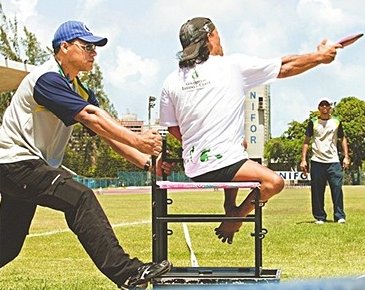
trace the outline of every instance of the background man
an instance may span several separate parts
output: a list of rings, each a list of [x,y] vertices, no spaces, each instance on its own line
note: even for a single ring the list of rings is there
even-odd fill
[[[343,173],[342,168],[347,169],[350,162],[348,154],[348,149],[347,140],[344,134],[342,124],[338,118],[331,115],[331,103],[326,99],[320,101],[318,106],[319,116],[314,118],[309,121],[306,131],[306,135],[302,149],[302,158],[300,167],[306,174],[308,170],[307,159],[307,152],[311,138],[313,138],[311,164],[310,168],[311,180],[311,190],[312,212],[317,224],[322,224],[327,220],[327,215],[324,206],[324,195],[327,182],[329,183],[332,198],[334,215],[334,221],[341,224],[345,223],[346,216],[344,211],[342,186],[343,180]],[[337,145],[338,139],[340,139],[344,157],[342,167],[338,155]]]
[[[118,286],[127,287],[144,284],[152,278],[169,271],[171,264],[167,261],[156,263],[143,263],[136,258],[131,259],[119,244],[111,226],[93,192],[88,188],[72,179],[68,173],[58,168],[61,164],[65,148],[71,135],[73,125],[79,122],[109,143],[112,148],[131,162],[140,167],[148,170],[150,166],[150,155],[158,155],[161,149],[161,136],[155,131],[151,130],[139,135],[123,127],[105,111],[98,107],[98,102],[93,92],[82,84],[78,77],[79,71],[91,71],[96,54],[96,47],[104,46],[107,42],[106,38],[93,35],[83,23],[78,21],[69,21],[62,24],[55,33],[52,43],[55,55],[50,60],[27,75],[20,85],[5,113],[0,131],[0,190],[1,194],[0,213],[0,267],[4,266],[19,254],[33,218],[37,205],[44,206],[64,212],[68,226],[77,236],[82,245],[97,267]],[[158,168],[169,172],[168,164],[160,164]]]
[[[342,45],[328,45],[324,39],[318,46],[316,52],[300,55],[291,55],[273,59],[264,59],[238,54],[224,56],[218,31],[209,18],[196,17],[183,24],[180,30],[180,40],[183,49],[180,55],[179,68],[170,74],[165,81],[161,94],[160,113],[160,124],[168,127],[170,133],[182,142],[185,173],[195,181],[249,181],[255,180],[261,182],[261,198],[264,202],[281,191],[284,185],[282,178],[268,168],[248,159],[247,153],[242,145],[242,141],[244,137],[244,106],[245,94],[253,87],[271,82],[278,78],[283,78],[300,74],[320,64],[329,63],[333,61],[336,55],[336,49]],[[225,194],[224,208],[227,216],[245,216],[254,209],[251,201],[255,198],[250,194],[241,204],[236,205],[237,189],[226,189]],[[238,231],[242,222],[223,222],[216,230],[217,237],[224,242],[232,243],[234,233]]]

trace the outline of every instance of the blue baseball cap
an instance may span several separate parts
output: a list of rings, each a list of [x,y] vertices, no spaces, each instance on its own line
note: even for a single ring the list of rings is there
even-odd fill
[[[107,38],[102,37],[93,35],[85,24],[79,21],[68,21],[60,25],[60,26],[55,33],[54,38],[52,42],[52,46],[54,49],[60,46],[62,42],[66,42],[75,39],[80,39],[86,42],[95,44],[97,46],[103,46],[108,42]]]

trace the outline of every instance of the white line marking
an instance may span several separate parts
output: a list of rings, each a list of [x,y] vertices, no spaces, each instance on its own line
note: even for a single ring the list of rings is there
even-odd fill
[[[192,247],[192,244],[188,228],[186,223],[182,223],[183,231],[186,243],[186,244],[188,247],[190,254],[191,266],[194,267],[199,267],[198,261]]]
[[[37,237],[48,236],[63,233],[67,232],[71,232],[71,230],[69,229],[58,229],[60,230],[56,230],[45,232],[43,232],[30,234],[26,237]],[[113,228],[131,226],[136,225],[149,224],[152,222],[150,221],[140,221],[138,222],[134,222],[126,223],[128,222],[123,223],[113,224],[112,225]]]
[[[52,180],[51,184],[53,185],[60,176],[60,174],[59,174]]]

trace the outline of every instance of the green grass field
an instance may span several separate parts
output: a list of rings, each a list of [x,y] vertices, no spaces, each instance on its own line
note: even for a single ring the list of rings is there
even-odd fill
[[[286,189],[279,195],[273,198],[264,208],[264,225],[269,231],[263,242],[263,268],[282,269],[281,281],[335,277],[357,276],[365,274],[365,186],[345,186],[345,208],[347,215],[347,223],[343,225],[331,222],[321,225],[313,224],[310,207],[310,192],[309,188],[293,189]],[[45,208],[38,208],[31,230],[20,255],[11,263],[0,270],[0,290],[41,289],[76,289],[116,289],[116,286],[100,273],[83,250],[75,236],[68,230],[62,214]],[[151,260],[151,216],[150,193],[141,194],[97,195],[108,215],[118,237],[125,250],[145,261]],[[245,223],[231,245],[223,244],[214,235],[214,228],[217,224],[190,223],[189,228],[195,253],[201,266],[236,266],[249,267],[254,265],[253,246],[253,238],[249,235],[253,229],[253,223]],[[177,212],[222,212],[223,193],[212,192],[176,192],[171,195],[174,201],[170,211]],[[184,240],[181,224],[171,224],[174,234],[169,238],[170,260],[177,266],[190,266],[190,256]],[[329,191],[326,195],[326,207],[328,218],[332,220],[332,207]],[[240,199],[248,192],[240,193]]]

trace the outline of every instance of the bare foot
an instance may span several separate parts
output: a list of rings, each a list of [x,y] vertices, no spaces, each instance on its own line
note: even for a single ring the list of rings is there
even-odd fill
[[[231,222],[223,221],[218,228],[215,228],[215,233],[222,242],[227,242],[228,244],[232,244],[234,234],[239,231],[240,226],[241,228],[242,222]],[[238,211],[238,208],[233,208],[226,212],[226,216],[231,217],[240,217],[240,215]]]

